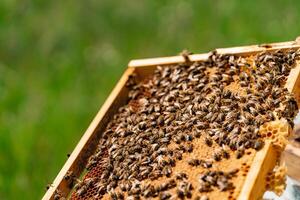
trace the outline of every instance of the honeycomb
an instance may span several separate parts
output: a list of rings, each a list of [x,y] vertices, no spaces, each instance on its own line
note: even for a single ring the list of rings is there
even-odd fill
[[[278,120],[265,123],[260,129],[260,134],[267,139],[271,140],[273,145],[277,148],[279,152],[283,151],[286,146],[288,142],[289,135],[291,131],[289,131],[290,127],[290,126],[286,120],[282,119],[283,120]]]
[[[84,175],[83,181],[87,180],[90,178],[101,177],[101,176],[103,169],[102,163],[105,159],[107,156],[107,152],[106,152],[102,155],[102,159],[94,166]],[[97,193],[97,191],[95,185],[92,185],[92,187],[88,187],[90,188],[82,195],[78,195],[75,191],[71,193],[71,195],[69,199],[74,200],[94,199]]]
[[[286,120],[282,119],[283,120],[278,120],[266,123],[260,128],[261,135],[267,140],[270,140],[272,145],[274,146],[278,154],[275,168],[267,173],[266,180],[265,184],[268,191],[272,191],[279,196],[282,194],[285,189],[286,185],[286,175],[287,169],[285,165],[285,163],[280,163],[280,154],[285,148],[288,142],[288,138],[290,137],[291,130],[290,132],[290,126]]]
[[[286,175],[287,169],[284,163],[276,166],[273,171],[268,173],[266,179],[266,186],[267,190],[272,191],[279,196],[284,192],[286,185]]]

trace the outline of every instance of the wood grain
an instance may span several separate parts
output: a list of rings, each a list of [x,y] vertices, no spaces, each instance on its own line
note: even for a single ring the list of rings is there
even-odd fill
[[[299,171],[300,161],[300,149],[290,144],[288,144],[285,150],[283,155],[283,159],[286,164],[287,168],[287,175],[300,182],[300,175]]]
[[[262,45],[254,45],[237,47],[223,48],[219,48],[215,50],[218,54],[225,54],[241,56],[242,55],[249,55],[259,53],[264,51],[268,52],[272,51],[281,50],[298,49],[300,47],[300,43],[298,43],[294,41],[288,41],[290,42],[274,43]],[[145,68],[151,66],[176,64],[185,62],[184,57],[180,55],[176,56],[156,58],[138,59],[130,61],[128,65],[130,67],[136,67]],[[195,54],[189,55],[189,60],[192,61],[205,61],[211,54],[211,52],[207,53],[201,54]],[[268,46],[266,47],[263,46]]]
[[[277,153],[273,147],[270,141],[267,141],[264,148],[256,153],[255,157],[253,161],[249,172],[244,183],[244,185],[238,198],[238,200],[255,200],[260,198],[264,192],[265,190],[265,180],[266,174],[271,170],[269,169],[273,169],[276,163]]]

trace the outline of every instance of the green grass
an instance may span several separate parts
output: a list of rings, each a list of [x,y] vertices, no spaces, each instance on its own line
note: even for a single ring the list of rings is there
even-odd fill
[[[71,152],[94,116],[124,70],[126,65],[130,59],[173,55],[185,48],[197,53],[209,51],[213,48],[249,44],[291,40],[300,34],[300,1],[280,0],[257,2],[251,0],[237,1],[239,0],[192,1],[174,0],[160,1],[156,0],[140,1],[129,0],[125,1],[97,0],[54,0],[50,1],[36,0],[2,0],[0,4],[0,199],[40,199],[45,191],[45,186],[53,180],[67,159],[67,154]]]

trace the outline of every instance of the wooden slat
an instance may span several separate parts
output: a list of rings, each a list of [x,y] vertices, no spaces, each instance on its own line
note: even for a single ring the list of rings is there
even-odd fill
[[[101,133],[105,128],[110,119],[120,106],[124,105],[126,103],[128,90],[125,85],[129,75],[133,73],[135,69],[133,68],[128,68],[125,72],[103,105],[82,137],[67,161],[57,176],[49,189],[44,196],[42,200],[47,200],[52,199],[55,191],[57,188],[66,197],[70,191],[64,178],[67,172],[71,170],[78,178],[83,171],[89,156],[93,153],[98,143]]]
[[[297,42],[293,41],[290,41],[288,42],[275,43],[256,45],[244,46],[240,47],[228,48],[222,48],[216,49],[217,53],[222,54],[241,55],[246,55],[258,53],[264,51],[268,51],[285,50],[295,48],[299,48],[300,46]]]
[[[299,92],[300,87],[299,89],[300,83],[300,76],[297,74],[300,74],[300,64],[298,61],[298,63],[291,71],[287,80],[286,87],[289,91],[290,92],[295,94],[299,94],[300,90]]]
[[[290,42],[275,43],[260,45],[253,45],[237,47],[223,48],[219,48],[215,51],[219,54],[242,55],[246,55],[258,53],[265,51],[287,50],[288,49],[296,49],[300,48],[300,43],[298,43],[294,41],[288,41]],[[156,58],[138,59],[130,61],[128,65],[130,67],[139,67],[143,68],[151,66],[176,64],[185,62],[183,56],[178,55],[180,56],[176,56],[166,57]],[[210,53],[206,53],[202,54],[197,54],[189,55],[189,59],[192,61],[202,61],[207,60],[207,58],[212,54]]]
[[[289,144],[287,146],[283,155],[283,158],[286,164],[287,168],[287,175],[298,181],[300,181],[300,175],[299,171],[300,161],[300,148],[294,147],[293,145]]]
[[[273,169],[276,163],[277,159],[277,153],[272,145],[270,141],[267,141],[263,149],[257,152],[250,168],[250,170],[248,173],[242,189],[238,198],[238,200],[256,200],[260,198],[264,192],[265,190],[265,180],[266,174],[271,170],[269,169]]]

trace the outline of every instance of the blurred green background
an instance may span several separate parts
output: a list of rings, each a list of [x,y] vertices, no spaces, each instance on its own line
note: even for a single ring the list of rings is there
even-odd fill
[[[113,1],[109,0],[54,0],[50,1],[40,0],[2,0],[0,4],[0,199],[40,199],[44,194],[46,185],[52,182],[67,159],[66,155],[72,151],[107,96],[124,70],[129,59],[173,55],[177,54],[184,48],[196,53],[204,52],[219,47],[292,40],[300,34],[300,1],[280,0],[257,2],[250,0],[237,1],[229,0],[199,1],[167,0],[163,1],[151,0],[146,1],[134,0]]]

